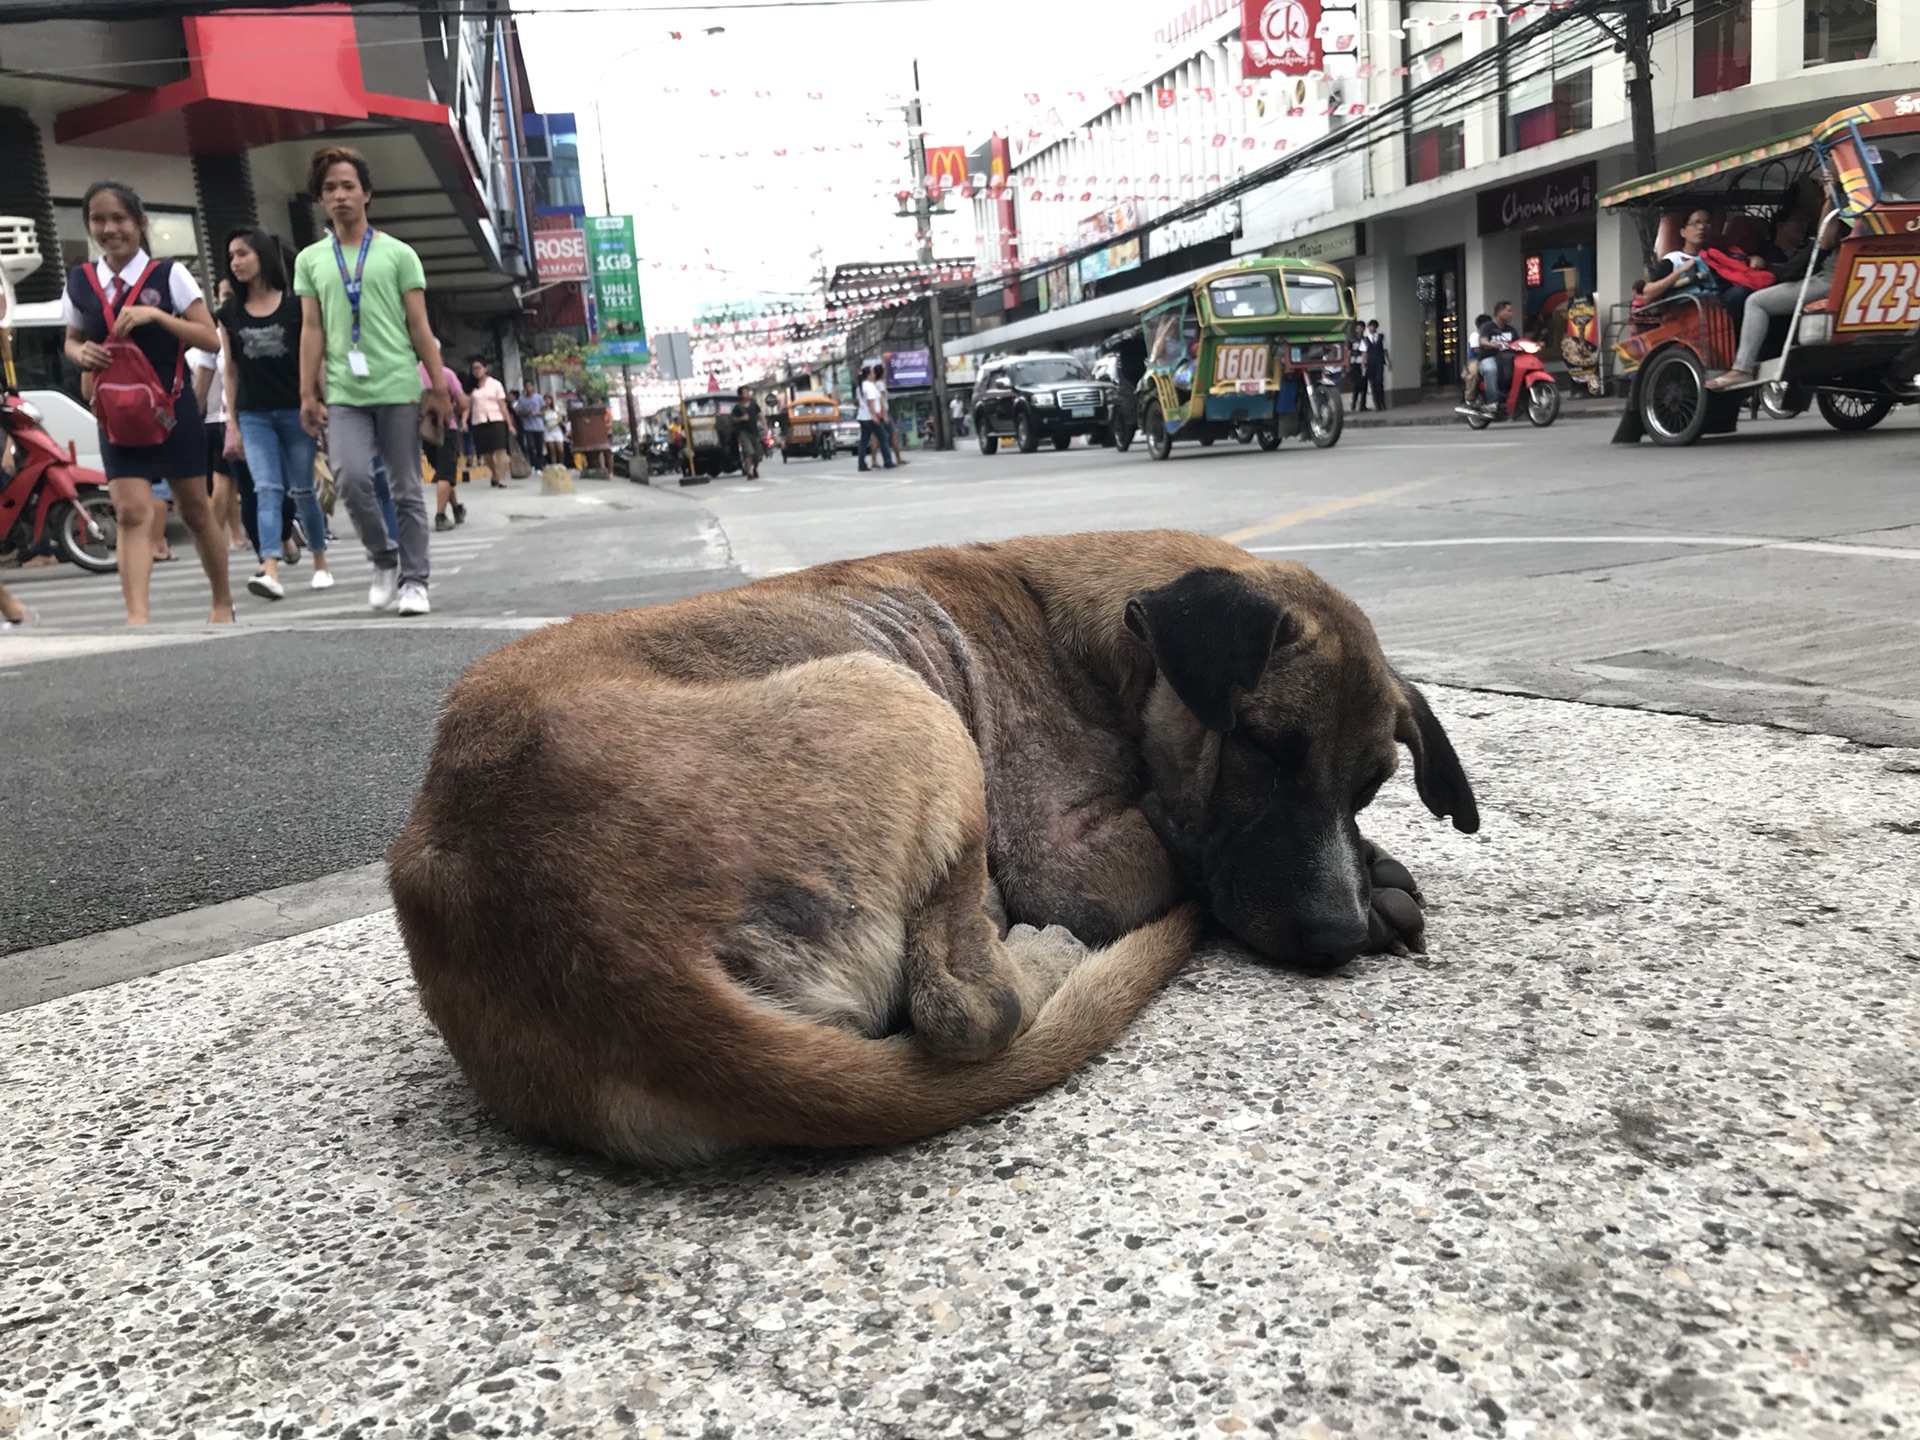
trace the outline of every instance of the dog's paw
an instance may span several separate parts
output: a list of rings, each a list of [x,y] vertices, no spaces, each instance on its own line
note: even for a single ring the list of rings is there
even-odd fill
[[[1425,952],[1423,898],[1415,881],[1406,867],[1370,842],[1366,842],[1372,892],[1369,919],[1369,953],[1388,953],[1402,956]]]
[[[1028,968],[1048,980],[1050,989],[1058,986],[1089,953],[1088,949],[1067,927],[1054,925],[1038,928],[1025,924],[1015,924],[1004,937],[1007,948]]]

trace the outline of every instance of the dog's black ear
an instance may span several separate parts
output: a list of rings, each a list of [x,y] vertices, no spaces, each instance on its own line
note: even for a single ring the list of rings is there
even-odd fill
[[[1396,728],[1396,739],[1407,746],[1414,757],[1416,788],[1424,804],[1436,817],[1451,817],[1456,830],[1470,834],[1479,830],[1480,818],[1472,788],[1450,740],[1421,691],[1397,672],[1393,674],[1405,703],[1401,709]]]
[[[1193,570],[1158,588],[1137,593],[1126,603],[1124,619],[1128,630],[1146,645],[1177,697],[1210,729],[1225,733],[1235,722],[1230,702],[1234,686],[1249,691],[1259,683],[1277,643],[1285,643],[1296,628],[1277,603],[1228,570],[1207,568]]]

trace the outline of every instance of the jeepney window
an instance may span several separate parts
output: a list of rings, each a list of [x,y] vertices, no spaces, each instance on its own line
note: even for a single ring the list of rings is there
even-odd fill
[[[1190,298],[1151,317],[1147,321],[1148,362],[1151,367],[1163,371],[1171,371],[1189,362],[1198,354],[1199,332]]]
[[[1920,134],[1882,136],[1864,143],[1864,157],[1874,170],[1881,199],[1886,202],[1903,203],[1920,203]]]
[[[1336,317],[1344,314],[1339,283],[1330,277],[1314,274],[1289,274],[1285,278],[1288,311],[1294,316],[1321,316]]]
[[[1262,271],[1212,281],[1208,287],[1210,304],[1217,319],[1233,319],[1271,316],[1279,313],[1279,303],[1271,275]]]

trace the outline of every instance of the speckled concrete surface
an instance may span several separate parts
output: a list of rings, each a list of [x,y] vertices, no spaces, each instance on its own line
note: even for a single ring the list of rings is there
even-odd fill
[[[1212,948],[1101,1063],[1041,1100],[903,1152],[749,1164],[677,1179],[638,1176],[513,1142],[477,1110],[415,1006],[390,920],[382,915],[0,1017],[0,1434],[874,1436],[1159,1434],[1892,1437],[1920,1430],[1920,1052],[1915,1049],[1920,755],[1657,715],[1436,691],[1483,800],[1487,828],[1471,840],[1430,821],[1396,781],[1367,828],[1412,863],[1436,903],[1431,957],[1367,960],[1331,981],[1300,978]]]

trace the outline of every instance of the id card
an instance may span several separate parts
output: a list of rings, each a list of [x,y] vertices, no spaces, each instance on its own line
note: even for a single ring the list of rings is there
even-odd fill
[[[355,377],[367,378],[370,374],[370,369],[366,356],[362,351],[355,349],[347,352],[347,361],[351,372]]]

